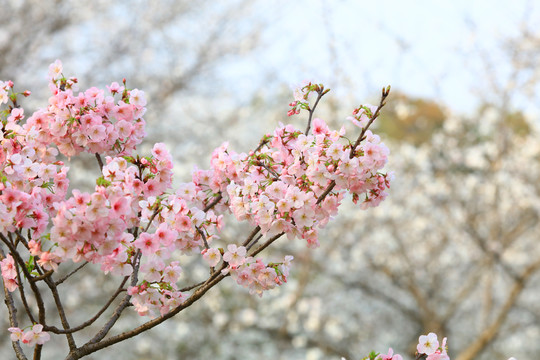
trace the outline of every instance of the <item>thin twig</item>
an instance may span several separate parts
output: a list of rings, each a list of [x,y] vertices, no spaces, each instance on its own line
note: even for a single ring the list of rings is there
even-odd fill
[[[113,313],[109,319],[105,324],[98,332],[88,343],[99,343],[108,333],[114,325],[121,315],[124,310],[129,306],[131,295],[126,294],[120,303],[115,309]],[[133,258],[133,272],[131,276],[130,286],[136,286],[138,279],[138,273],[140,265],[140,261],[141,253],[139,249]]]
[[[270,174],[274,176],[274,180],[279,180],[279,174],[274,170],[270,168],[265,164],[261,161],[259,161],[258,160],[257,165],[262,167],[267,170]]]
[[[65,334],[70,350],[74,350],[77,347],[72,334],[73,333],[67,332],[70,328],[70,326],[62,303],[55,283],[52,279],[46,277],[45,282],[49,288],[53,296],[60,320],[63,327],[66,332]]]
[[[258,254],[286,233],[282,232],[274,236],[269,239],[264,243],[257,248],[250,256],[255,256]]]
[[[95,156],[98,162],[99,168],[100,168],[100,172],[102,172],[103,168],[104,165],[101,157],[99,153],[95,153]]]
[[[207,292],[216,285],[228,275],[220,274],[215,278],[198,289],[187,299],[181,304],[168,313],[145,323],[132,330],[111,337],[104,340],[94,338],[79,348],[69,354],[66,360],[74,360],[107,347],[135,336],[152,328],[171,318],[183,310],[190,306],[199,299]]]
[[[145,229],[144,232],[147,232],[149,229],[152,223],[152,222],[159,212],[160,212],[159,205],[154,211],[149,220],[148,224]]]
[[[17,278],[19,282],[18,286],[21,299],[27,315],[32,323],[36,322],[35,318],[29,306],[26,298],[26,294],[24,290],[23,279],[20,274],[19,265],[20,264],[16,263],[15,266],[17,274]]]
[[[242,244],[242,246],[248,246],[248,245],[253,239],[261,229],[260,226],[257,226],[250,234],[247,238]]]
[[[371,125],[379,115],[380,111],[385,105],[385,101],[388,96],[390,92],[390,86],[382,89],[382,94],[380,102],[375,112],[366,126],[362,130],[355,143],[352,147],[349,157],[352,159],[356,154],[356,150],[360,143],[364,138],[365,134]],[[332,180],[327,187],[323,192],[318,198],[316,204],[321,203],[328,194],[332,191],[336,184],[334,179]]]
[[[312,118],[315,110],[320,100],[328,91],[324,91],[324,88],[318,91],[317,92],[317,98],[313,106],[313,108],[308,109],[309,112],[309,116],[307,126],[305,131],[305,135],[308,135],[309,131],[311,127]]]
[[[66,330],[59,329],[53,326],[48,326],[44,327],[44,330],[54,333],[58,334],[73,333],[83,329],[87,327],[96,321],[108,308],[121,292],[125,291],[124,286],[130,276],[126,276],[118,287],[114,294],[109,298],[107,302],[92,318],[77,326]]]
[[[253,153],[257,153],[260,149],[270,141],[265,137],[265,138],[263,138],[257,147],[253,152]]]
[[[39,276],[35,277],[31,279],[30,280],[30,281],[37,282],[43,280],[47,278],[53,274],[54,270],[51,269],[45,273]]]
[[[196,284],[191,285],[183,288],[178,291],[183,292],[189,291],[204,284],[205,284],[206,280],[201,282],[200,282]]]
[[[197,232],[202,236],[200,237],[202,237],[205,248],[206,249],[208,250],[209,248],[209,246],[205,235],[203,231],[197,226],[196,227]]]
[[[86,265],[88,264],[88,261],[85,261],[85,262],[72,271],[68,274],[59,280],[55,283],[57,286],[64,282],[66,280],[71,276],[81,269]]]
[[[379,115],[381,109],[386,105],[385,101],[388,96],[390,92],[390,86],[387,87],[382,89],[381,99],[379,104],[375,112],[372,116],[368,123],[362,130],[351,150],[350,155],[351,160],[355,155],[356,149],[360,143],[364,138],[364,136],[367,131],[371,125],[376,119]]]
[[[211,209],[221,201],[223,197],[221,192],[219,192],[217,197],[215,197],[215,199],[203,209],[204,212],[208,212]]]
[[[246,250],[249,251],[263,236],[262,234],[258,234],[260,235],[251,243],[246,247]]]

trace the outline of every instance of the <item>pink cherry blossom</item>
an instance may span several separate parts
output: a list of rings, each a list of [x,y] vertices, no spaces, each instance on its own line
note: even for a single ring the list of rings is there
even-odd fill
[[[32,329],[24,333],[21,338],[22,342],[28,346],[32,347],[36,345],[42,345],[46,342],[50,340],[50,335],[46,332],[42,332],[43,325],[39,324],[35,324]]]
[[[218,249],[214,248],[208,248],[210,249],[205,249],[202,251],[203,257],[208,264],[209,266],[214,267],[221,261],[221,254]]]
[[[236,267],[240,265],[244,262],[244,258],[246,254],[246,249],[244,246],[236,247],[238,246],[234,244],[230,244],[226,247],[228,251],[224,253],[223,258],[223,260],[233,267]]]
[[[439,346],[439,341],[438,343],[437,335],[434,333],[430,333],[427,335],[421,335],[419,338],[419,342],[417,346],[417,351],[420,353],[428,355],[435,353]]]
[[[388,354],[384,355],[385,354],[381,354],[375,359],[380,360],[403,360],[402,356],[398,354],[395,354],[394,356],[393,349],[389,347]]]
[[[138,249],[140,249],[144,256],[145,255],[150,255],[154,253],[158,250],[159,246],[159,241],[153,234],[145,233],[147,232],[140,234],[138,239],[133,243]]]
[[[63,69],[61,61],[57,59],[56,61],[49,66],[49,78],[53,80],[57,80],[60,76],[62,72]]]

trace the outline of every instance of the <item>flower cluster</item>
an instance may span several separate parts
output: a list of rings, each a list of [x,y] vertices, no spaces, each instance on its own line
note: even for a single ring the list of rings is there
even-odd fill
[[[17,289],[18,285],[17,280],[17,272],[14,260],[12,256],[9,254],[0,262],[0,266],[1,272],[5,287],[11,292]]]
[[[228,263],[229,267],[223,270],[223,273],[230,273],[237,283],[249,289],[250,294],[257,294],[261,297],[263,292],[283,283],[287,281],[289,270],[293,256],[289,255],[285,257],[283,262],[279,263],[275,263],[265,264],[262,259],[256,259],[252,257],[246,257],[246,248],[242,246],[238,247],[231,243],[227,248],[228,251],[224,253],[223,260]]]
[[[325,94],[329,90],[324,90],[324,86],[321,84],[314,84],[308,81],[304,81],[301,85],[295,88],[293,94],[295,100],[288,105],[292,108],[287,112],[288,116],[299,114],[302,109],[307,110],[311,110],[309,98],[312,93]]]
[[[7,330],[11,332],[11,341],[21,341],[25,344],[30,347],[37,345],[42,345],[46,342],[50,340],[50,335],[46,332],[42,331],[44,326],[40,324],[34,324],[29,331],[23,332],[19,327],[12,327]]]
[[[58,60],[49,67],[50,87],[53,94],[49,99],[49,108],[35,112],[27,121],[26,125],[27,129],[33,128],[38,133],[37,140],[44,144],[55,143],[62,154],[69,157],[74,156],[82,151],[104,154],[130,154],[137,144],[141,142],[145,135],[145,123],[142,118],[145,112],[146,99],[143,92],[137,89],[129,90],[117,83],[112,83],[108,88],[110,94],[106,94],[103,90],[93,87],[83,92],[76,93],[77,78],[66,79],[62,74],[62,64]],[[118,94],[122,95],[118,101],[113,97]]]
[[[346,191],[350,192],[355,203],[360,201],[363,208],[377,205],[388,195],[385,191],[389,184],[389,177],[379,171],[387,161],[388,149],[380,140],[378,136],[367,130],[365,134],[365,141],[355,149],[353,142],[347,141],[345,129],[338,131],[331,131],[323,120],[315,118],[313,122],[313,134],[307,135],[290,125],[282,126],[275,130],[273,136],[267,135],[264,140],[265,144],[256,152],[238,154],[227,149],[227,143],[215,150],[211,160],[213,172],[210,187],[214,191],[220,190],[228,195],[230,209],[238,220],[246,220],[261,228],[262,233],[271,236],[284,232],[291,238],[297,237],[305,239],[312,248],[318,246],[317,232],[319,227],[324,226],[336,213]]]
[[[435,360],[450,360],[449,356],[447,355],[446,338],[443,339],[441,346],[439,344],[436,333],[430,333],[427,335],[420,335],[417,347],[416,359]],[[402,356],[394,353],[393,349],[390,347],[387,354],[380,354],[374,351],[361,360],[403,360]],[[345,358],[341,358],[342,360],[346,360]],[[513,358],[507,359],[512,360]]]

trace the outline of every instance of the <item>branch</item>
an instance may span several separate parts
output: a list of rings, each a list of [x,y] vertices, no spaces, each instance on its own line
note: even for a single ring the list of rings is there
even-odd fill
[[[104,165],[101,157],[99,153],[95,153],[95,156],[98,162],[99,168],[100,168],[100,172],[102,172],[103,168]]]
[[[32,279],[33,278],[27,269],[24,260],[20,256],[16,249],[11,243],[4,235],[0,233],[0,239],[7,245],[10,250],[10,252],[19,265],[23,272],[25,276],[29,281],[30,286],[35,297],[38,307],[38,320],[40,324],[45,324],[45,308],[42,296],[36,284]]]
[[[351,159],[355,156],[356,150],[360,143],[364,138],[365,134],[371,125],[379,115],[380,111],[385,105],[385,101],[388,96],[390,92],[390,86],[382,89],[382,93],[380,102],[375,112],[366,126],[362,130],[351,150],[349,158]],[[322,194],[318,198],[316,204],[320,204],[328,194],[332,191],[336,184],[334,179],[332,180]]]
[[[19,286],[18,286],[21,299],[27,315],[32,323],[33,323],[37,322],[29,306],[26,298],[26,294],[24,290],[23,279],[20,274],[19,268],[19,264],[15,264],[16,269],[17,273],[17,278],[19,282]]]
[[[360,143],[363,139],[365,134],[371,125],[376,119],[379,115],[381,109],[386,105],[385,101],[388,96],[389,96],[390,90],[390,86],[387,87],[382,89],[382,93],[380,102],[375,112],[372,116],[368,123],[362,130],[351,150],[350,156],[351,160],[355,155],[356,149]]]
[[[109,299],[105,305],[97,312],[95,316],[78,326],[65,330],[59,329],[53,326],[44,326],[44,330],[57,334],[73,333],[83,329],[87,327],[96,321],[109,307],[112,303],[122,291],[124,291],[123,287],[129,278],[129,276],[126,276],[121,283],[113,295]]]
[[[317,98],[313,106],[313,108],[309,108],[308,110],[309,112],[309,116],[307,126],[305,131],[305,135],[308,135],[311,125],[312,119],[313,114],[320,100],[329,90],[324,91],[324,88],[323,88],[318,91],[317,92]]]
[[[224,279],[227,275],[219,274],[214,280],[207,283],[197,290],[185,301],[170,312],[164,315],[149,321],[130,331],[125,332],[102,341],[97,341],[91,340],[81,347],[71,352],[66,358],[66,360],[74,360],[87,355],[135,336],[152,328],[171,318],[186,308],[190,306],[204,295],[210,289]]]
[[[121,315],[124,310],[129,306],[129,302],[131,298],[131,295],[127,294],[116,308],[111,316],[107,322],[102,328],[88,343],[99,343],[108,333],[112,328]],[[133,258],[133,272],[131,276],[131,286],[136,286],[138,279],[138,274],[140,263],[141,253],[139,249]]]
[[[17,310],[14,304],[13,298],[11,294],[4,285],[4,290],[5,298],[4,303],[8,309],[9,315],[9,322],[12,327],[18,327],[17,316]],[[16,355],[18,360],[28,360],[24,353],[20,345],[20,341],[12,341],[12,346]],[[0,261],[4,259],[5,255],[2,249],[0,247]]]
[[[223,197],[221,192],[219,192],[217,197],[209,204],[203,209],[204,212],[208,212],[211,209],[221,201]]]
[[[248,245],[253,239],[261,229],[260,226],[257,226],[250,234],[246,240],[242,243],[242,246],[248,246]]]
[[[45,278],[45,282],[48,286],[53,296],[58,313],[59,314],[61,323],[66,333],[65,333],[69,348],[72,350],[76,348],[76,345],[72,333],[67,331],[70,327],[64,308],[57,290],[56,283],[49,278]]]
[[[75,269],[67,275],[54,283],[58,286],[66,280],[71,276],[81,269],[86,265],[88,264],[88,261],[85,261],[84,263]]]
[[[283,235],[286,233],[282,232],[274,236],[269,239],[264,243],[257,248],[250,256],[255,256],[266,248]]]
[[[261,148],[269,142],[269,141],[266,136],[260,141],[260,142],[256,149],[252,152],[255,153],[256,153],[261,149],[263,149]]]
[[[476,358],[485,347],[494,340],[509,314],[525,287],[526,283],[534,273],[540,269],[540,259],[528,266],[518,278],[515,283],[498,315],[491,325],[487,328],[467,347],[457,356],[456,360],[472,360]]]

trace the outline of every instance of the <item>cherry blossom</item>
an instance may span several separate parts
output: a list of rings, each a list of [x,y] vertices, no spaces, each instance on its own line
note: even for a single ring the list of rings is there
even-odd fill
[[[105,90],[94,87],[79,92],[77,79],[64,77],[61,61],[57,60],[49,67],[50,95],[47,106],[28,116],[15,105],[12,82],[0,82],[0,103],[9,108],[0,115],[0,239],[9,249],[1,262],[2,279],[7,290],[12,293],[24,280],[32,283],[43,281],[54,288],[58,269],[66,262],[89,264],[112,276],[132,278],[124,288],[124,307],[130,304],[139,315],[155,318],[180,310],[185,301],[206,285],[213,286],[228,276],[251,293],[262,297],[264,292],[286,283],[293,260],[293,255],[286,255],[280,260],[271,259],[261,251],[285,234],[283,241],[303,240],[310,249],[319,246],[318,231],[329,222],[348,195],[363,208],[376,206],[386,198],[392,176],[382,171],[390,153],[378,136],[366,128],[376,118],[374,107],[362,106],[353,112],[357,122],[369,121],[351,135],[344,128],[333,130],[320,118],[313,118],[311,131],[281,124],[271,133],[264,135],[257,149],[247,152],[235,152],[226,142],[213,151],[209,169],[195,168],[190,180],[173,189],[173,159],[165,143],[154,144],[149,154],[137,154],[136,149],[146,135],[144,118],[146,99],[143,91],[113,82]],[[75,189],[69,193],[68,168],[58,156],[74,157],[84,152],[91,154],[97,158],[96,186],[87,192]],[[11,338],[29,346],[42,345],[58,330],[47,324],[36,324],[31,315],[32,328],[24,333],[12,320]],[[182,285],[182,258],[190,256],[211,275],[207,281],[191,287]],[[310,112],[310,122],[315,106],[310,104],[310,95],[316,92],[318,100],[327,92],[321,84],[306,83],[296,94],[292,111],[296,114],[302,109]],[[252,234],[246,239],[227,239],[223,234],[227,213],[252,226]],[[400,360],[391,350],[386,360]],[[431,350],[425,342],[421,350]],[[349,140],[358,136],[357,144]]]
[[[388,353],[387,355],[382,354],[377,357],[378,360],[403,360],[402,356],[398,354],[395,354],[395,356],[392,348],[389,348]]]
[[[437,335],[434,333],[430,333],[427,335],[421,335],[419,338],[419,342],[417,346],[417,351],[424,354],[429,355],[434,354],[437,349],[438,349],[439,345],[438,338],[437,340]]]

